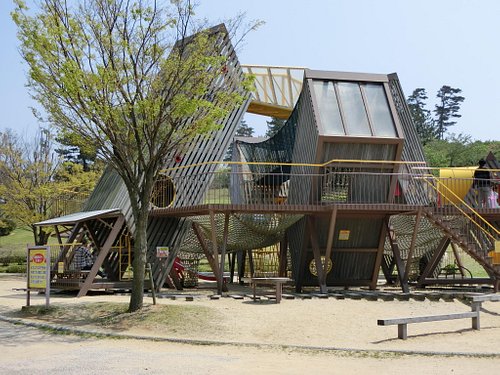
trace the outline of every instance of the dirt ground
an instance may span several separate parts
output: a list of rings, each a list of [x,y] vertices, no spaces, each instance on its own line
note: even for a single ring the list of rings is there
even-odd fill
[[[234,361],[234,370],[240,370],[244,363],[259,363],[261,373],[269,373],[273,370],[287,368],[287,373],[298,373],[315,368],[322,373],[327,373],[334,361],[338,370],[343,368],[349,373],[400,373],[403,366],[412,366],[433,373],[474,373],[478,372],[497,373],[500,368],[500,303],[485,302],[481,314],[481,330],[472,330],[470,319],[413,324],[408,326],[408,340],[397,339],[397,326],[378,327],[376,319],[454,313],[470,311],[470,306],[456,298],[453,302],[437,301],[375,301],[327,298],[282,300],[280,305],[268,300],[255,302],[249,298],[236,299],[228,295],[214,301],[207,297],[215,291],[204,289],[184,291],[194,297],[193,302],[184,299],[157,298],[157,306],[151,307],[152,299],[146,296],[145,303],[150,310],[162,306],[176,306],[181,311],[186,310],[181,320],[173,325],[135,323],[103,326],[79,320],[73,316],[80,306],[98,302],[128,303],[129,295],[97,294],[80,298],[65,294],[51,294],[51,305],[67,307],[67,321],[62,317],[55,323],[80,328],[159,338],[185,339],[229,343],[234,345],[189,345],[191,352],[218,353],[224,347],[224,353],[232,353],[240,360]],[[15,289],[25,287],[25,279],[16,275],[0,276],[0,314],[5,316],[17,311],[26,303],[25,292]],[[126,340],[105,340],[107,346],[122,346]],[[32,305],[44,305],[44,296],[34,295]],[[158,348],[159,342],[142,341],[141,347]],[[235,285],[227,295],[249,293]],[[182,345],[174,343],[161,343],[181,350]],[[179,293],[172,291],[166,291],[170,295]]]

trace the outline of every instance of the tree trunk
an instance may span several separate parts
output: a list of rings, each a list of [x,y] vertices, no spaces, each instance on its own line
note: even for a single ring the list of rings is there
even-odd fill
[[[31,226],[33,232],[35,245],[37,246],[41,246],[46,245],[48,241],[49,235],[48,233],[44,231],[43,227],[41,227]]]
[[[134,248],[133,275],[132,291],[129,306],[129,312],[133,312],[139,310],[143,307],[144,291],[145,268],[147,252],[147,234],[148,210],[143,210],[141,209],[135,219]]]

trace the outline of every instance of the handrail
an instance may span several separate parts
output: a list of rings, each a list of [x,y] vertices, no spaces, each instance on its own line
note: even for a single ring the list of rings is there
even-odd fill
[[[206,165],[217,165],[221,164],[232,165],[255,165],[278,166],[290,166],[315,167],[319,168],[327,166],[331,164],[345,163],[368,164],[385,164],[408,165],[416,165],[425,164],[425,161],[402,161],[380,160],[344,159],[332,159],[323,163],[300,163],[278,162],[248,162],[226,161],[209,161],[181,166],[172,167],[161,170],[163,172],[184,169]]]
[[[500,232],[494,227],[485,219],[473,208],[450,189],[445,185],[441,183],[438,179],[430,175],[426,175],[428,176],[423,176],[418,178],[422,179],[437,192],[439,193],[439,189],[432,184],[428,179],[430,177],[436,180],[441,187],[443,187],[450,193],[460,202],[464,205],[476,215],[484,224],[495,232],[500,237]],[[482,231],[495,242],[497,240],[491,233],[487,231],[475,220],[465,212],[462,208],[452,201],[449,202],[456,208],[466,217]]]

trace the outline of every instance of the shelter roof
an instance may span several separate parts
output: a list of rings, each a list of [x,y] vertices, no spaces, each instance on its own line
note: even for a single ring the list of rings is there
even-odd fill
[[[40,226],[63,225],[68,224],[74,224],[79,222],[86,221],[92,219],[110,217],[116,216],[121,214],[121,210],[118,208],[112,208],[114,209],[97,210],[91,211],[87,211],[75,213],[55,218],[50,219],[36,223],[33,225]]]

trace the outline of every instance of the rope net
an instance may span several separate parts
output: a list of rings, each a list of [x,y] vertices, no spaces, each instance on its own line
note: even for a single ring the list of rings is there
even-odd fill
[[[254,214],[245,213],[241,214],[230,214],[228,225],[228,236],[226,248],[226,252],[243,251],[268,247],[284,239],[286,229],[299,220],[303,216],[298,214],[274,214],[276,213]],[[191,225],[180,249],[181,253],[204,253],[196,234]],[[210,247],[212,246],[212,229],[210,221],[210,216],[197,216],[189,218],[192,222],[198,224],[201,230],[205,243]],[[224,227],[225,218],[223,214],[215,214],[215,227],[217,243],[220,247],[223,243]]]

